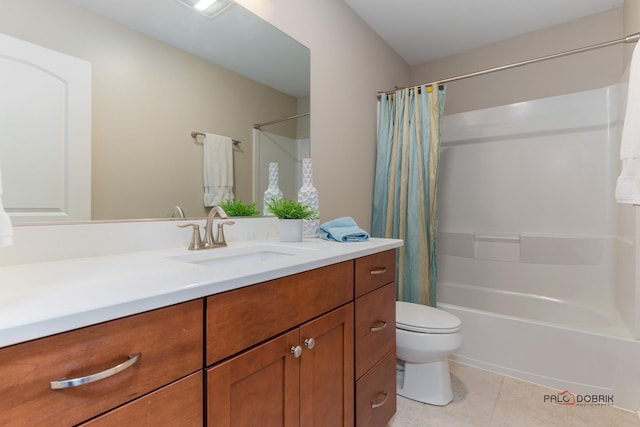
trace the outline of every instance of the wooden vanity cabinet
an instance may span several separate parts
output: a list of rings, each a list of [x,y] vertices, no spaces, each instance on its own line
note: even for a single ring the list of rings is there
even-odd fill
[[[202,372],[203,324],[203,301],[196,300],[135,315],[7,347],[0,350],[0,426],[66,426],[75,425],[149,393],[195,372]],[[63,389],[51,389],[51,381],[82,377],[104,371],[130,359],[136,352],[141,354],[136,363],[112,376],[97,381]],[[159,410],[162,405],[148,405],[147,411]]]
[[[207,369],[208,391],[208,426],[214,427],[295,426],[352,426],[354,417],[353,406],[353,304],[350,303],[219,364]],[[309,338],[314,338],[314,343],[310,346]]]
[[[207,419],[209,427],[228,426],[352,426],[354,422],[354,366],[353,262],[349,261],[209,297],[207,303],[207,360],[217,363],[207,369]],[[236,355],[219,363],[215,362],[230,354]]]
[[[395,249],[363,257],[355,260],[355,361],[356,385],[356,427],[385,427],[396,411],[396,365],[395,310]]]
[[[385,426],[395,411],[395,249],[179,304],[7,347],[0,350],[0,426],[63,426],[104,427],[128,425],[186,427],[207,425],[211,427],[280,426],[350,427],[354,425],[370,427]],[[104,379],[69,388],[51,389],[51,381],[79,378],[107,370],[124,362],[131,365]]]

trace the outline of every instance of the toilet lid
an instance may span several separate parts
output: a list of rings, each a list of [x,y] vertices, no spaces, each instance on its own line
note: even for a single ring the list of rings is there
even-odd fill
[[[461,327],[461,322],[459,318],[443,310],[428,306],[412,303],[396,301],[396,327],[404,330],[416,332],[441,334],[458,332]]]

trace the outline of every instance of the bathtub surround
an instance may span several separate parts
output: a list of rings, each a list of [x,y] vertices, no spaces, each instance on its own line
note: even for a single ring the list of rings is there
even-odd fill
[[[636,204],[640,204],[640,124],[637,119],[640,115],[640,48],[636,47],[633,53],[630,66],[629,77],[627,103],[620,150],[620,158],[622,162],[622,170],[618,178],[616,188],[616,199],[619,203]]]
[[[615,203],[614,191],[617,172],[621,117],[620,98],[626,94],[626,85],[615,85],[599,89],[445,116],[443,126],[438,263],[438,305],[460,318],[465,326],[465,341],[455,356],[456,360],[561,390],[567,389],[575,393],[613,394],[616,407],[639,410],[640,350],[635,321],[634,239],[620,232],[619,211],[628,207]]]
[[[12,237],[13,233],[12,226],[10,219],[8,215],[4,210],[2,202],[2,189],[1,170],[0,173],[0,247],[8,246],[12,244]]]
[[[399,90],[392,94],[382,94],[379,103],[379,115],[376,170],[374,188],[372,236],[404,239],[404,247],[398,252],[397,283],[397,294],[398,300],[435,306],[437,212],[436,207],[440,150],[440,122],[444,106],[445,88],[440,89],[423,86]]]

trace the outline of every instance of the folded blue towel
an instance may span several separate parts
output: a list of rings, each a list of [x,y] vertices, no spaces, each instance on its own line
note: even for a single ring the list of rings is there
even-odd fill
[[[365,230],[361,229],[351,217],[342,217],[326,222],[319,227],[320,236],[326,240],[334,240],[340,242],[352,242],[365,241],[369,239],[369,235]]]

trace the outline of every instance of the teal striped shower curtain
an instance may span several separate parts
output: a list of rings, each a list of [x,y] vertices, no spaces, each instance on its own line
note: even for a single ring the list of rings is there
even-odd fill
[[[372,235],[377,237],[398,238],[404,240],[404,246],[399,249],[397,259],[397,300],[436,306],[436,284],[437,196],[441,117],[443,110],[446,89],[426,86],[398,90],[392,94],[382,94],[379,104],[377,155],[374,189]]]

